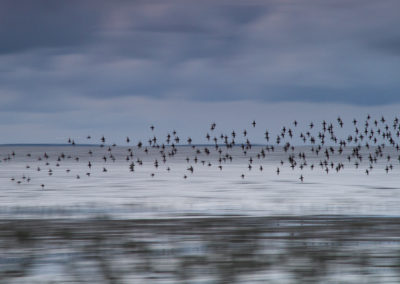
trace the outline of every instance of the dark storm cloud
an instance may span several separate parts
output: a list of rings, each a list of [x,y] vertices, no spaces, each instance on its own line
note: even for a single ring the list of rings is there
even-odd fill
[[[64,47],[81,45],[93,39],[93,35],[96,31],[102,13],[94,2],[76,1],[61,1],[41,0],[35,1],[31,0],[11,1],[1,1],[0,8],[0,34],[1,40],[0,53],[12,53],[19,52],[35,48]]]
[[[389,55],[391,55],[400,56],[400,32],[399,35],[397,37],[393,37],[388,39],[383,39],[372,43],[372,46],[377,49],[381,52],[386,53]]]
[[[400,1],[390,1],[293,1],[99,1],[75,0],[69,1],[33,0],[13,1],[0,1],[0,110],[47,112],[62,111],[81,108],[79,101],[83,98],[143,97],[167,100],[172,98],[192,101],[211,102],[251,100],[266,102],[292,101],[301,102],[339,102],[358,105],[390,104],[400,101],[400,70],[399,33],[400,19],[398,15]]]

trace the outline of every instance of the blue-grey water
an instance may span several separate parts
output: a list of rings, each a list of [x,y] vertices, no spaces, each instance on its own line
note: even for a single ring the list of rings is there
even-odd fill
[[[400,189],[399,163],[394,149],[384,149],[391,159],[381,158],[370,170],[368,159],[363,159],[356,169],[354,160],[348,162],[345,157],[352,151],[331,155],[331,161],[343,163],[344,168],[338,172],[328,164],[329,174],[319,164],[323,157],[310,153],[310,146],[296,149],[307,154],[307,166],[291,169],[287,161],[288,154],[280,148],[265,153],[265,157],[256,157],[263,146],[253,146],[244,156],[241,148],[227,149],[222,155],[209,145],[210,153],[198,152],[189,146],[177,147],[177,154],[163,162],[159,148],[150,148],[147,154],[141,149],[131,146],[132,158],[127,147],[112,147],[86,146],[6,146],[0,147],[0,283],[154,283],[400,283],[399,213]],[[133,171],[128,167],[133,161],[135,165]],[[227,152],[233,159],[224,159]],[[193,174],[187,169],[193,165]],[[250,156],[252,168],[248,169]],[[391,170],[385,170],[391,164]]]

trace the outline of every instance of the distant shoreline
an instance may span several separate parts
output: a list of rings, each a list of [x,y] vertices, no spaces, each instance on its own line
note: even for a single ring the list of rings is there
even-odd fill
[[[59,144],[53,143],[55,144],[49,143],[18,143],[12,144],[14,143],[11,143],[7,144],[0,144],[0,147],[22,147],[27,146],[32,147],[51,146],[59,146],[64,147],[68,146],[72,147],[79,146],[100,146],[100,144],[78,144],[74,145],[68,144]],[[108,146],[107,144],[106,146]]]
[[[13,144],[12,142],[7,144],[0,144],[0,147],[45,147],[43,146],[52,147],[101,147],[102,144],[74,144],[76,145],[61,143],[62,144],[52,143],[17,143]],[[174,144],[175,147],[193,147],[191,146],[200,147],[215,147],[215,144],[195,144]],[[264,144],[256,143],[250,145],[253,147],[265,147],[269,146],[269,147],[273,146],[275,148],[283,148],[285,144]],[[302,145],[293,144],[289,145],[297,148],[308,147],[312,147],[312,146],[316,147],[316,145],[308,144]],[[129,145],[117,144],[116,147],[138,147],[134,144]],[[337,148],[340,146],[332,145],[327,143],[324,147],[330,147]],[[113,147],[113,144],[103,144],[104,147]],[[232,146],[235,147],[241,147],[242,143],[238,143]],[[147,147],[150,148],[154,147],[151,145],[142,145],[143,148]],[[216,144],[220,147],[225,147],[227,144]],[[357,145],[350,144],[345,147],[356,147]],[[172,147],[172,144],[164,144],[165,147]],[[376,147],[382,144],[372,145],[369,147]]]

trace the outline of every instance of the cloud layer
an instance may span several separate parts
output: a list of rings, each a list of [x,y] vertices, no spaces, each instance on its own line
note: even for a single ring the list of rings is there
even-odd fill
[[[400,102],[400,18],[398,14],[400,2],[396,0],[379,1],[371,0],[334,0],[328,1],[297,0],[179,1],[132,1],[78,0],[62,1],[42,0],[0,1],[0,112],[18,114],[32,113],[37,114],[85,111],[82,102],[115,99],[119,101],[130,98],[164,101],[182,100],[193,103],[214,103],[251,101],[262,104],[287,102],[336,103],[363,106],[387,105]],[[142,120],[151,119],[144,114]]]

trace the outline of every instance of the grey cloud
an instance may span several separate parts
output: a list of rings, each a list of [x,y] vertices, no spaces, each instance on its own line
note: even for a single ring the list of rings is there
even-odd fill
[[[396,36],[398,37],[393,37],[388,39],[384,39],[377,41],[372,42],[371,45],[373,48],[383,53],[390,55],[400,56],[400,35]]]
[[[271,102],[287,101],[328,103],[337,102],[359,105],[388,104],[399,101],[400,84],[396,75],[400,73],[400,59],[387,58],[385,54],[398,54],[399,45],[397,28],[400,24],[397,12],[400,5],[398,1],[327,1],[316,3],[308,0],[296,1],[123,1],[58,1],[34,0],[10,1],[0,2],[0,85],[3,92],[19,94],[18,99],[1,106],[2,110],[46,112],[80,109],[79,98],[147,97],[163,100],[178,98],[191,101],[212,102],[249,100]]]
[[[77,46],[88,42],[92,39],[98,25],[101,14],[94,4],[90,6],[88,1],[62,1],[40,0],[36,1],[32,0],[23,0],[19,1],[5,0],[0,3],[0,35],[2,44],[0,46],[0,53],[13,53],[36,48],[43,48]]]

